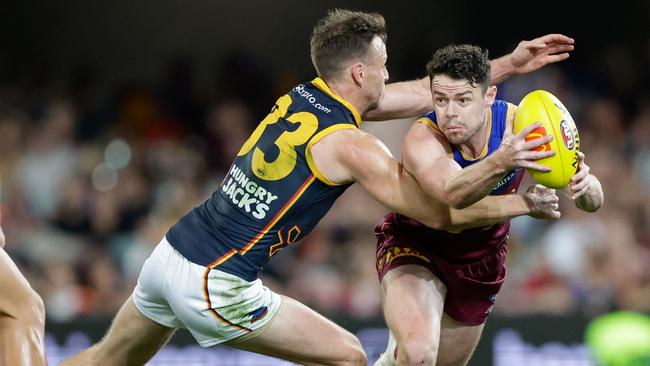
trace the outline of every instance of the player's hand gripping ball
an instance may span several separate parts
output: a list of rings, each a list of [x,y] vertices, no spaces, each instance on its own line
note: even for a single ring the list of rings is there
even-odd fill
[[[537,148],[537,151],[553,150],[557,153],[553,156],[539,160],[538,163],[551,167],[551,172],[542,172],[530,169],[529,172],[534,180],[543,185],[550,188],[564,188],[578,169],[578,153],[580,142],[577,128],[570,114],[558,98],[545,90],[536,90],[526,95],[519,104],[514,123],[514,134],[519,133],[524,127],[536,122],[541,122],[542,126],[533,131],[526,137],[526,141],[542,137],[548,134],[555,136],[552,141]]]

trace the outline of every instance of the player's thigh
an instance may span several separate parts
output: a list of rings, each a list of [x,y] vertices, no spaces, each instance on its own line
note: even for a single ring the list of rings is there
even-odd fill
[[[428,269],[420,265],[409,264],[394,268],[387,272],[382,279],[381,286],[383,311],[387,323],[393,332],[398,343],[412,340],[424,346],[433,347],[437,346],[446,292],[445,285]]]
[[[445,314],[443,316],[438,359],[437,366],[463,366],[467,364],[471,357],[477,345],[483,330],[485,324],[477,325],[467,325],[457,321]]]
[[[366,359],[365,354],[358,339],[351,333],[299,302],[283,295],[280,306],[274,318],[259,334],[244,341],[231,341],[226,344],[232,347],[268,355],[303,364],[334,365],[366,365]]]
[[[175,329],[164,326],[157,323],[144,316],[134,305],[131,297],[129,297],[117,314],[107,334],[97,346],[96,352],[94,356],[96,364],[106,365],[110,365],[112,360],[118,360],[129,365],[139,365],[143,364],[153,356],[169,339],[173,334]]]

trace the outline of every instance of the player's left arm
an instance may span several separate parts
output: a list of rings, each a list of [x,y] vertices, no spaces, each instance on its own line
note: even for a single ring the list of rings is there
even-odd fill
[[[585,154],[579,151],[578,156],[579,161],[577,173],[573,176],[568,186],[563,191],[570,199],[574,200],[576,207],[588,212],[595,212],[601,207],[604,201],[604,193],[600,182],[597,177],[590,173],[590,168],[585,162]]]
[[[507,172],[521,167],[544,171],[550,171],[549,167],[538,164],[536,160],[555,155],[554,151],[535,151],[536,147],[551,141],[552,136],[545,136],[541,138],[525,141],[525,137],[540,124],[532,124],[525,127],[516,136],[512,132],[512,127],[509,123],[500,148],[482,160],[463,169],[454,160],[451,154],[451,148],[443,133],[427,126],[423,123],[416,123],[411,128],[404,139],[403,160],[405,168],[410,171],[426,193],[441,202],[456,209],[465,208],[475,203],[490,193]]]

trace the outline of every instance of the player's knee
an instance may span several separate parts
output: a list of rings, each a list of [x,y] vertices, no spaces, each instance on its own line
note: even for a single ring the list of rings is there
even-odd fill
[[[403,364],[412,365],[427,365],[434,366],[436,363],[438,348],[437,342],[424,342],[419,339],[408,339],[398,343],[398,357],[402,362]]]

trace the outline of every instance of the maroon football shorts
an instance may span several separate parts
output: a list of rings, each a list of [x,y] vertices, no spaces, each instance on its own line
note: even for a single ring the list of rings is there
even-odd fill
[[[379,224],[375,230],[378,243],[376,253],[376,267],[380,282],[389,271],[400,266],[413,264],[423,266],[429,270],[446,285],[447,291],[444,306],[444,312],[453,319],[470,326],[484,324],[492,309],[497,295],[506,277],[506,270],[505,263],[507,252],[507,246],[505,240],[490,253],[468,263],[448,258],[443,258],[435,252],[435,248],[445,244],[433,240],[426,242],[410,237],[405,230],[400,230],[392,224]]]

